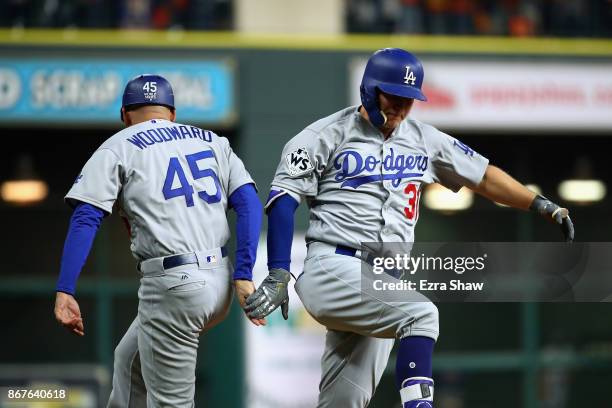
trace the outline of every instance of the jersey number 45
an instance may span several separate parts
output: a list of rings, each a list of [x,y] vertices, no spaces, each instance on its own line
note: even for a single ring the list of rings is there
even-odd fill
[[[193,196],[195,189],[188,181],[184,171],[177,157],[171,157],[169,163],[162,191],[165,199],[167,200],[178,197],[184,196],[188,208],[194,206],[194,201]],[[210,204],[221,201],[221,187],[219,179],[216,173],[211,168],[199,168],[198,161],[214,157],[212,151],[206,150],[194,154],[186,155],[185,157],[194,180],[202,179],[207,177],[212,179],[215,185],[216,191],[213,195],[209,194],[205,191],[198,191],[198,195],[201,199]],[[177,178],[180,186],[173,188],[174,180]]]

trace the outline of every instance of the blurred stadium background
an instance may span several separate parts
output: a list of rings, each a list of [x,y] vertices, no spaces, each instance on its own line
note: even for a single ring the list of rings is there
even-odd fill
[[[453,134],[526,183],[536,185],[552,199],[570,207],[580,241],[610,241],[612,225],[610,206],[612,127],[612,3],[608,0],[257,0],[1,0],[0,7],[0,129],[4,148],[0,150],[1,308],[0,386],[65,384],[71,391],[70,401],[54,406],[101,407],[108,396],[113,350],[136,313],[138,279],[124,227],[116,216],[105,220],[77,288],[85,323],[86,336],[78,339],[57,326],[53,316],[54,287],[70,212],[61,199],[92,152],[122,125],[119,119],[120,94],[127,79],[141,72],[166,74],[177,91],[177,120],[200,125],[228,137],[259,185],[260,197],[264,200],[284,143],[309,123],[358,101],[357,87],[365,59],[376,49],[395,45],[415,52],[425,61],[427,105],[418,106],[413,115]],[[605,303],[516,303],[458,304],[440,303],[441,333],[434,362],[437,408],[537,408],[612,407],[612,309]],[[236,305],[226,322],[201,338],[197,379],[197,407],[310,407],[316,391],[319,350],[324,332],[296,304],[288,325],[273,315],[269,327],[253,333]],[[561,233],[532,215],[513,211],[467,195],[448,197],[446,192],[432,189],[425,194],[416,238],[422,241],[558,241]],[[372,403],[374,408],[399,406],[390,364]],[[299,211],[296,258],[307,222],[305,209]],[[271,390],[260,383],[274,377]],[[278,359],[261,365],[263,355]],[[2,394],[0,406],[10,406]],[[294,272],[302,268],[294,258]]]

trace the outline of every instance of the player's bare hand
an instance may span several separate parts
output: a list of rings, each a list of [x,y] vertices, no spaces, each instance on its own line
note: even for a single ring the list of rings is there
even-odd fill
[[[566,242],[571,242],[574,240],[574,228],[573,223],[569,215],[569,210],[554,203],[541,195],[537,195],[534,199],[530,206],[530,210],[537,212],[546,218],[559,225],[560,226]]]
[[[60,292],[56,292],[56,298],[54,311],[57,321],[72,332],[80,336],[84,336],[84,328],[83,321],[78,303],[71,294]]]
[[[284,319],[288,320],[288,283],[291,277],[290,272],[279,268],[271,268],[267,276],[256,291],[247,298],[244,309],[250,318],[264,318],[280,306]]]
[[[236,295],[238,299],[240,305],[243,310],[246,304],[246,300],[251,294],[255,292],[255,287],[252,281],[244,280],[235,280],[234,284],[236,291]],[[266,321],[265,318],[253,318],[249,317],[249,319],[253,324],[257,326],[266,325]]]

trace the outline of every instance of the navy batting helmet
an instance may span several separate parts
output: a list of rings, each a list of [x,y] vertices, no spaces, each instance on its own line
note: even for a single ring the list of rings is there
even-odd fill
[[[421,90],[424,74],[422,64],[416,56],[404,50],[396,48],[385,48],[374,53],[369,59],[364,72],[360,89],[361,101],[368,114],[372,124],[378,127],[382,126],[387,120],[380,110],[378,99],[378,91],[401,97],[427,101],[426,97]]]
[[[159,105],[168,107],[174,112],[174,97],[173,90],[169,82],[161,76],[150,74],[142,74],[130,80],[127,84],[124,91],[122,99],[122,108],[126,108],[137,106],[150,105]],[[121,111],[121,118],[123,121],[123,109]]]

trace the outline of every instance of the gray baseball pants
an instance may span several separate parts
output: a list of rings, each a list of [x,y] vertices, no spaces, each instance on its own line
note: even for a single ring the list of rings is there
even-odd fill
[[[367,406],[385,369],[395,338],[400,339],[407,336],[425,336],[437,340],[439,330],[437,306],[427,301],[403,302],[387,302],[361,291],[361,259],[335,253],[336,246],[313,241],[309,245],[303,273],[297,280],[295,288],[307,311],[319,322],[327,327],[326,343],[321,362],[322,372],[318,408],[362,408]]]
[[[194,406],[195,372],[199,335],[224,319],[231,303],[233,288],[231,280],[232,268],[228,259],[222,257],[220,249],[197,252],[198,263],[179,266],[164,270],[162,258],[156,258],[142,262],[140,268],[143,275],[140,285],[138,314],[115,350],[114,368],[112,390],[107,407],[112,408],[146,407],[151,408],[190,408]]]

